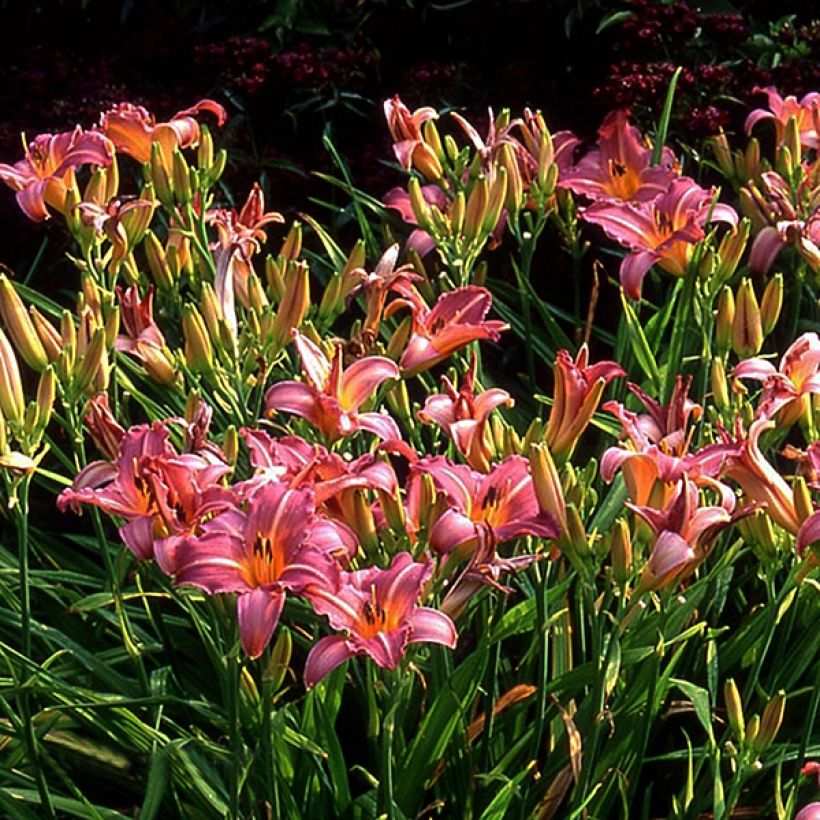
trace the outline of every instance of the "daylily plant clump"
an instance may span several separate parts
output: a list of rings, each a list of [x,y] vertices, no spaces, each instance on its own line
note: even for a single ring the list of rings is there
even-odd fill
[[[407,108],[397,95],[383,104],[396,159],[409,181],[378,199],[352,190],[361,240],[345,251],[331,231],[309,215],[287,227],[255,183],[240,208],[226,198],[227,157],[210,132],[228,118],[222,105],[206,99],[163,122],[137,105],[117,104],[91,128],[37,136],[1,175],[29,219],[62,219],[71,237],[76,303],[67,309],[0,274],[0,458],[10,518],[18,534],[18,656],[42,662],[43,682],[91,659],[42,628],[35,572],[58,572],[60,601],[81,573],[59,538],[40,551],[29,509],[33,489],[54,500],[82,553],[82,567],[99,566],[99,590],[82,584],[65,604],[68,618],[93,618],[122,651],[111,667],[136,676],[128,698],[93,701],[132,713],[154,785],[184,816],[190,803],[231,816],[287,816],[311,804],[320,815],[563,816],[635,810],[651,743],[675,686],[699,724],[698,755],[687,737],[689,769],[660,811],[683,818],[708,810],[725,818],[753,794],[784,818],[807,800],[800,769],[820,753],[812,727],[819,704],[808,682],[816,657],[785,656],[799,632],[817,636],[817,569],[820,564],[820,351],[814,294],[820,271],[819,95],[796,99],[767,88],[768,108],[749,113],[750,134],[774,124],[772,160],[766,160],[755,137],[734,153],[725,134],[712,141],[712,160],[697,163],[665,146],[668,113],[651,141],[622,109],[606,116],[593,147],[567,131],[551,132],[540,111],[491,113],[484,131],[456,112]],[[74,702],[31,688],[14,672],[14,786],[52,817],[67,804],[52,773],[57,732],[94,732],[94,720]],[[574,317],[540,296],[552,286],[536,246],[551,242],[571,258],[578,278]],[[344,712],[362,713],[367,754],[342,734]],[[580,279],[593,255],[594,283],[584,309]],[[596,311],[616,305],[617,330],[596,323]],[[743,624],[735,638],[722,623],[724,609]],[[693,666],[674,671],[688,646]]]

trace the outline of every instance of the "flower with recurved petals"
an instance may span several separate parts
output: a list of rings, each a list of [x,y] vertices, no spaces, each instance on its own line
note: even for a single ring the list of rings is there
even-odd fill
[[[651,267],[656,264],[675,277],[684,277],[695,245],[706,237],[703,226],[708,221],[723,221],[737,228],[738,220],[737,213],[729,206],[714,202],[715,190],[701,188],[693,179],[681,177],[674,180],[666,192],[648,202],[597,202],[582,211],[580,215],[583,220],[601,226],[606,234],[629,250],[620,267],[620,278],[625,292],[632,299],[639,299],[643,279]]]
[[[783,356],[778,370],[768,361],[758,358],[748,359],[739,363],[734,369],[734,379],[750,379],[764,382],[763,394],[756,412],[757,417],[771,418],[777,414],[779,424],[787,428],[805,414],[811,412],[810,395],[820,393],[820,340],[817,333],[804,333],[789,347]]]
[[[608,114],[599,130],[598,149],[590,151],[574,166],[560,177],[560,185],[594,200],[646,201],[666,192],[672,181],[678,176],[674,154],[664,146],[660,164],[652,164],[653,148],[645,144],[637,128],[629,125],[627,111],[620,109]]]
[[[359,359],[343,369],[343,348],[337,344],[331,361],[318,346],[297,331],[293,332],[295,343],[301,359],[305,382],[285,381],[273,385],[265,395],[266,413],[282,411],[301,416],[318,428],[329,443],[363,428],[385,440],[402,438],[397,425],[390,416],[379,412],[359,413],[358,409],[385,380],[399,378],[399,369],[393,361],[384,357],[372,356]]]
[[[775,87],[770,86],[765,88],[757,87],[753,89],[755,93],[763,93],[767,96],[769,109],[756,109],[748,115],[745,125],[746,134],[750,134],[754,126],[762,120],[772,120],[775,125],[778,145],[783,142],[786,127],[790,118],[795,116],[801,144],[807,148],[820,148],[818,133],[820,129],[820,93],[814,92],[807,94],[800,100],[791,94],[783,98]]]
[[[475,377],[478,358],[474,356],[461,386],[457,390],[446,376],[441,378],[446,393],[429,396],[423,408],[418,413],[418,417],[423,423],[439,425],[453,441],[459,451],[473,468],[482,472],[488,472],[494,453],[488,434],[487,421],[493,410],[502,405],[513,406],[513,401],[508,392],[494,387],[475,395]]]
[[[153,142],[158,142],[166,170],[171,170],[173,150],[177,148],[185,148],[197,145],[200,137],[200,126],[195,118],[201,111],[207,111],[216,116],[218,125],[222,126],[227,116],[224,108],[213,100],[204,99],[192,106],[177,113],[166,123],[157,123],[156,118],[143,107],[127,103],[119,103],[101,115],[100,127],[103,133],[113,142],[117,149],[143,163],[149,162],[151,158],[151,146]]]
[[[300,594],[312,588],[335,590],[339,582],[339,569],[326,547],[327,541],[323,522],[316,518],[313,493],[309,488],[293,489],[284,483],[271,481],[252,496],[246,511],[236,508],[223,512],[202,525],[200,535],[183,540],[176,549],[177,583],[197,586],[212,594],[236,591],[239,628],[244,651],[251,658],[259,657],[269,642],[279,618],[288,592]]]
[[[721,492],[715,481],[721,503],[713,506],[701,506],[697,485],[684,476],[663,509],[626,504],[645,520],[656,535],[656,540],[640,581],[640,588],[644,590],[657,589],[683,579],[692,573],[707,556],[716,537],[724,529],[739,519],[753,512],[754,505],[735,511],[735,496]]]
[[[546,439],[552,453],[559,459],[569,455],[597,409],[604,388],[611,380],[625,375],[624,371],[616,362],[604,361],[589,366],[589,352],[585,343],[580,348],[575,360],[567,350],[558,351],[554,365],[554,398],[546,430]]]
[[[32,221],[46,220],[50,215],[46,208],[47,204],[59,212],[65,212],[67,192],[75,186],[74,171],[85,164],[106,167],[111,165],[114,152],[111,142],[102,135],[95,132],[85,132],[78,126],[75,130],[54,135],[41,134],[25,146],[25,158],[12,165],[0,164],[0,180],[17,192],[16,197],[19,206]]]
[[[428,307],[414,289],[403,289],[407,298],[394,300],[388,307],[387,313],[392,313],[398,306],[409,306],[413,316],[413,324],[410,338],[400,360],[400,366],[407,376],[411,376],[426,370],[445,359],[457,350],[474,341],[488,339],[498,342],[501,331],[508,329],[508,325],[500,321],[485,321],[492,303],[492,296],[487,289],[476,286],[465,286],[440,295],[432,308]]]
[[[452,620],[442,612],[418,604],[433,569],[431,562],[416,563],[409,553],[403,552],[394,557],[389,569],[384,570],[374,567],[343,575],[339,589],[335,592],[322,588],[309,590],[306,594],[317,613],[325,615],[333,629],[346,634],[323,637],[312,648],[306,662],[304,674],[305,685],[310,688],[323,679],[340,664],[355,655],[366,654],[382,668],[396,669],[408,644],[422,642],[443,644],[449,648],[455,648],[457,633]]]

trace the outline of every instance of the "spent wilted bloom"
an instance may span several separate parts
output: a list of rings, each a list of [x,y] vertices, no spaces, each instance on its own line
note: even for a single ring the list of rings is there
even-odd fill
[[[818,135],[820,128],[820,93],[814,92],[807,94],[800,100],[791,94],[783,98],[775,87],[770,86],[765,88],[755,87],[753,92],[767,94],[769,109],[756,109],[750,113],[746,120],[745,127],[746,133],[750,134],[754,126],[759,122],[765,120],[772,120],[775,125],[778,144],[782,143],[790,117],[795,117],[801,144],[807,148],[819,148]]]
[[[454,649],[457,638],[455,626],[448,616],[434,609],[418,605],[433,571],[432,562],[416,562],[409,553],[401,552],[393,558],[390,568],[385,570],[374,567],[343,574],[337,591],[321,588],[310,589],[306,594],[317,613],[327,616],[332,629],[346,634],[323,637],[312,648],[305,665],[304,678],[306,687],[312,687],[344,661],[356,655],[365,654],[381,667],[393,669],[398,666],[408,644],[431,641]]]
[[[49,134],[38,135],[31,143],[24,143],[25,157],[13,165],[0,164],[0,179],[15,191],[18,204],[25,214],[33,221],[41,221],[50,217],[46,204],[64,214],[69,190],[76,186],[74,171],[83,165],[110,166],[113,160],[114,150],[111,142],[100,133],[83,131],[79,126],[73,130],[55,135]]]
[[[153,302],[154,288],[150,285],[144,298],[140,295],[138,287],[134,285],[124,290],[117,288],[117,293],[121,308],[121,319],[126,333],[118,335],[116,341],[116,349],[133,355],[141,361],[150,375],[161,384],[171,384],[175,378],[174,361],[163,335],[153,317]]]
[[[199,535],[182,540],[176,549],[177,583],[197,586],[210,593],[236,592],[238,620],[243,649],[250,658],[259,657],[269,642],[285,603],[286,593],[303,593],[310,587],[336,589],[339,582],[339,571],[325,544],[322,530],[318,529],[314,498],[310,488],[294,489],[282,482],[270,481],[252,496],[245,509],[228,509],[201,525]]]
[[[301,360],[305,382],[283,381],[272,386],[265,395],[266,414],[276,411],[287,412],[303,417],[322,432],[329,443],[363,428],[385,440],[402,438],[392,417],[380,412],[359,413],[358,409],[385,380],[399,378],[399,369],[392,360],[379,356],[371,356],[359,359],[346,368],[343,367],[343,347],[337,344],[331,359],[327,357],[320,347],[295,330],[294,341]]]
[[[398,96],[394,95],[391,99],[384,101],[383,107],[387,125],[394,143],[393,148],[396,158],[404,169],[408,171],[415,166],[423,175],[432,180],[438,179],[442,174],[441,163],[435,152],[425,139],[421,129],[424,123],[438,118],[438,113],[431,107],[423,107],[411,112]]]
[[[599,130],[598,148],[588,152],[579,162],[560,177],[560,185],[595,200],[647,201],[665,192],[673,180],[678,176],[677,165],[674,155],[669,148],[664,147],[659,164],[652,164],[653,149],[642,137],[637,128],[629,125],[628,112],[620,109],[608,114]]]
[[[608,236],[630,250],[621,262],[620,277],[625,293],[632,299],[640,298],[641,284],[647,272],[655,264],[674,276],[681,277],[685,275],[695,245],[706,237],[703,226],[707,222],[723,221],[736,228],[738,224],[738,214],[729,206],[715,202],[715,190],[701,188],[695,181],[687,177],[681,177],[674,180],[667,191],[649,202],[598,202],[584,209],[579,215],[586,221],[600,226]]]

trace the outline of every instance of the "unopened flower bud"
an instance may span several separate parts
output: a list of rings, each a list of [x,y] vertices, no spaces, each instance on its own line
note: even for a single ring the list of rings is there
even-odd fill
[[[286,626],[279,624],[277,637],[272,646],[267,664],[262,676],[263,681],[268,685],[273,693],[277,692],[283,683],[289,668],[292,652],[292,639],[290,630]]]
[[[13,349],[6,335],[0,329],[0,410],[7,420],[20,424],[23,422],[25,407],[24,396],[18,363]]]
[[[712,359],[712,365],[710,375],[710,384],[715,403],[719,410],[724,411],[728,410],[730,406],[730,402],[727,381],[723,359],[719,356]]]
[[[200,126],[200,136],[199,143],[197,147],[197,164],[199,169],[203,171],[209,171],[214,161],[214,153],[213,138],[208,127],[204,124]]]
[[[489,191],[489,198],[487,210],[482,226],[482,233],[488,235],[494,230],[500,220],[506,199],[508,174],[505,168],[499,167]]]
[[[761,302],[760,312],[763,335],[768,336],[774,329],[779,318],[783,302],[783,292],[784,288],[783,277],[782,273],[777,273],[768,283],[764,291]]]
[[[232,424],[226,429],[220,449],[221,449],[227,463],[231,465],[236,465],[239,451],[239,436],[235,425]]]
[[[392,414],[396,416],[403,424],[408,426],[412,429],[415,425],[412,413],[406,381],[402,379],[396,382],[392,388],[387,392],[386,397],[389,408]]]
[[[761,349],[763,342],[763,333],[759,305],[750,279],[744,278],[741,282],[738,292],[732,331],[732,347],[737,356],[742,360],[756,355]]]
[[[47,425],[51,417],[56,393],[56,375],[53,367],[49,366],[40,376],[36,398],[36,419],[32,428],[28,432],[36,437],[40,435]]]
[[[725,682],[724,689],[724,696],[729,724],[738,740],[742,743],[744,739],[745,729],[745,724],[742,703],[737,686],[734,679],[730,678]]]
[[[56,361],[60,354],[62,345],[59,333],[53,325],[32,305],[29,308],[29,313],[36,332],[42,344],[49,362],[52,363]]]
[[[806,480],[803,476],[798,475],[794,477],[792,484],[792,488],[794,500],[794,508],[798,522],[802,523],[815,512],[814,505],[812,499]]]
[[[388,343],[386,352],[388,357],[397,361],[405,349],[409,340],[412,327],[412,317],[407,315],[399,324],[390,339]]]
[[[760,728],[760,717],[755,714],[750,719],[746,727],[746,741],[748,745],[753,746],[758,736]]]
[[[27,310],[12,284],[5,275],[0,274],[0,314],[13,343],[23,359],[34,371],[41,372],[48,366],[49,360]]]
[[[282,300],[278,306],[273,326],[273,339],[277,347],[282,347],[288,343],[292,336],[292,331],[300,326],[310,305],[310,287],[308,266],[304,263],[296,263],[289,272]]]
[[[424,143],[418,143],[413,150],[412,155],[412,164],[425,178],[431,182],[435,182],[442,178],[443,173],[443,169],[440,161],[432,149]]]
[[[781,690],[767,703],[760,721],[760,727],[756,737],[752,743],[753,748],[758,755],[765,752],[774,740],[781,726],[785,709],[785,692]]]
[[[718,298],[718,304],[715,323],[715,340],[717,348],[720,353],[725,354],[730,349],[732,342],[732,331],[735,315],[735,301],[733,292],[728,286],[724,286]]]
[[[411,177],[408,183],[408,189],[412,210],[417,223],[422,229],[429,232],[432,226],[430,207],[424,198],[419,181],[416,177]]]
[[[149,230],[145,234],[143,246],[148,264],[153,279],[159,290],[166,290],[173,287],[174,280],[164,247],[153,231]]]
[[[450,235],[454,238],[459,237],[463,232],[466,213],[466,199],[463,191],[459,191],[456,195],[452,203],[449,214],[450,228]]]
[[[443,146],[438,128],[433,119],[428,119],[422,125],[422,135],[424,142],[442,163],[446,158],[445,150]]]
[[[630,530],[625,518],[617,518],[611,534],[611,558],[613,574],[617,583],[623,587],[628,581],[632,573],[632,547]]]
[[[185,341],[184,355],[186,364],[192,372],[209,374],[213,372],[214,363],[213,358],[213,351],[207,328],[200,312],[193,305],[185,304],[182,310],[182,328]]]
[[[190,178],[190,169],[184,156],[178,148],[175,148],[172,155],[173,188],[176,199],[183,205],[190,203],[193,197]]]
[[[783,140],[783,145],[788,149],[792,162],[790,170],[790,174],[799,167],[802,161],[802,149],[799,128],[796,115],[791,115],[788,120],[784,131]]]
[[[514,150],[510,144],[504,144],[500,153],[500,161],[507,174],[507,186],[505,206],[510,213],[516,213],[524,206],[524,199],[523,182],[520,169]]]
[[[489,202],[489,187],[486,178],[482,173],[474,182],[468,196],[465,216],[464,233],[467,240],[475,240],[481,233],[487,215]]]
[[[280,256],[288,261],[294,261],[300,256],[302,245],[302,230],[300,221],[294,221],[282,245],[280,252]]]
[[[223,148],[218,151],[214,162],[207,175],[203,175],[203,187],[208,188],[213,187],[221,177],[226,166],[227,160],[227,151]]]
[[[739,264],[747,244],[751,227],[749,219],[743,218],[737,228],[726,233],[720,241],[717,252],[717,262],[714,273],[718,283],[728,281],[734,274]]]
[[[99,369],[103,363],[103,358],[105,351],[105,330],[101,327],[96,327],[81,360],[75,370],[73,384],[75,390],[79,393],[86,393],[92,385]]]
[[[364,551],[367,556],[374,556],[379,546],[379,539],[372,510],[364,491],[358,489],[353,491],[353,511],[355,522],[355,530]]]
[[[542,443],[530,445],[529,454],[529,466],[540,511],[548,513],[554,516],[558,523],[562,533],[566,533],[568,526],[564,496],[558,472],[548,446]]]
[[[712,150],[719,167],[724,176],[730,179],[735,176],[735,169],[732,159],[732,155],[727,138],[721,127],[718,134],[712,137],[709,141],[709,145]]]
[[[173,211],[175,205],[174,196],[171,179],[169,172],[164,163],[161,147],[158,142],[153,142],[151,146],[151,157],[149,167],[150,179],[160,201],[168,210]]]

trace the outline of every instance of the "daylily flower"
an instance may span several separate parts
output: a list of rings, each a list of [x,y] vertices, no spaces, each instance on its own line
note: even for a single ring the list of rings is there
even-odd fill
[[[284,222],[283,216],[277,212],[265,212],[264,191],[255,183],[245,203],[239,213],[234,209],[210,209],[205,216],[206,222],[217,227],[219,237],[216,257],[217,271],[214,282],[214,288],[223,310],[224,317],[235,334],[237,327],[234,293],[238,296],[241,304],[249,307],[247,287],[248,278],[253,269],[251,262],[253,255],[258,252],[267,240],[267,234],[263,229],[267,224]]]
[[[667,192],[648,202],[595,203],[582,211],[580,216],[588,222],[601,226],[608,236],[630,250],[621,263],[620,274],[621,282],[627,295],[634,300],[639,298],[643,279],[650,268],[655,264],[674,276],[684,277],[695,244],[705,238],[703,227],[706,221],[723,221],[737,228],[738,220],[736,212],[729,206],[714,202],[714,189],[704,190],[692,179],[683,176],[672,182]]]
[[[772,120],[775,125],[778,145],[782,143],[789,119],[795,116],[801,144],[807,148],[820,148],[818,133],[820,129],[820,93],[814,92],[807,94],[800,100],[791,94],[783,99],[775,87],[770,86],[765,88],[755,87],[753,93],[765,93],[768,99],[769,110],[757,108],[748,115],[745,125],[746,134],[750,134],[754,126],[762,120]]]
[[[796,541],[796,551],[798,556],[802,558],[806,550],[811,546],[820,540],[820,509],[808,517],[801,525],[798,531]],[[820,553],[817,558],[819,564],[820,562]]]
[[[420,128],[425,121],[438,118],[438,113],[431,107],[423,107],[411,112],[401,101],[398,95],[384,102],[383,107],[389,131],[394,142],[393,149],[397,159],[404,169],[408,171],[415,166],[418,170],[430,179],[440,178],[442,171],[440,161],[433,150],[425,141]]]
[[[519,130],[522,142],[516,153],[524,189],[529,196],[525,207],[532,208],[538,206],[536,201],[539,185],[546,184],[550,173],[555,174],[555,181],[559,182],[571,169],[575,150],[580,143],[579,139],[569,131],[561,131],[551,134],[540,111],[533,111],[528,108],[524,112],[523,122],[519,122]],[[549,171],[554,166],[556,171]]]
[[[102,135],[95,132],[85,132],[78,126],[75,130],[54,135],[48,134],[39,135],[30,143],[25,145],[25,158],[12,165],[0,164],[0,180],[16,191],[17,204],[32,221],[41,221],[50,217],[46,204],[60,212],[65,212],[67,192],[75,186],[74,170],[84,165],[108,166],[112,163],[114,151],[111,142]]]
[[[690,453],[689,448],[694,430],[689,427],[689,419],[699,420],[702,414],[702,407],[687,397],[693,379],[678,377],[670,402],[663,406],[631,382],[627,388],[643,402],[646,412],[639,414],[628,410],[618,402],[607,402],[602,409],[616,416],[621,423],[626,439],[627,447],[611,447],[606,450],[601,459],[601,477],[611,483],[617,471],[621,469],[631,500],[636,504],[663,508],[671,493],[674,485],[685,477],[698,482],[702,477],[713,479],[718,473],[721,465],[728,452],[724,445],[714,445],[706,447],[696,453]],[[726,486],[725,495],[730,492]]]
[[[332,628],[347,634],[323,637],[312,648],[306,662],[304,674],[305,685],[310,688],[323,679],[340,664],[355,655],[366,654],[382,668],[396,669],[409,643],[430,642],[454,648],[458,638],[452,619],[440,611],[417,605],[432,574],[432,562],[416,563],[409,553],[403,552],[394,557],[389,569],[383,570],[374,567],[343,575],[341,584],[337,592],[319,588],[305,592],[317,613],[326,615]]]
[[[758,358],[749,359],[739,363],[734,370],[734,379],[751,379],[763,382],[764,386],[762,397],[756,412],[757,417],[771,418],[777,413],[780,426],[788,427],[805,414],[811,413],[811,395],[820,393],[820,339],[816,333],[805,333],[792,343],[782,358],[778,371],[770,361]]]
[[[750,514],[754,509],[754,505],[735,512],[735,496],[718,491],[722,504],[715,506],[700,506],[698,487],[684,476],[678,484],[663,510],[631,504],[626,504],[646,521],[657,537],[647,564],[641,576],[640,587],[646,591],[667,586],[688,576],[707,556],[714,540],[720,532],[740,518]]]
[[[604,388],[611,380],[625,375],[625,371],[615,362],[605,361],[589,366],[589,348],[585,344],[580,347],[575,361],[567,350],[558,351],[553,369],[554,377],[554,398],[546,430],[546,439],[552,454],[558,458],[563,458],[569,455],[597,409]]]
[[[502,146],[506,144],[517,145],[517,141],[511,134],[512,130],[523,124],[519,119],[510,120],[502,114],[500,118],[495,118],[492,108],[488,108],[488,128],[486,138],[482,138],[475,127],[461,115],[456,112],[450,112],[453,117],[470,140],[480,159],[482,167],[487,171],[491,168]]]
[[[117,460],[121,444],[126,435],[126,431],[115,418],[110,408],[108,393],[100,392],[90,399],[83,419],[97,448],[111,461]]]
[[[221,126],[227,118],[225,110],[221,105],[211,100],[205,99],[173,116],[169,122],[157,124],[155,117],[144,108],[130,103],[120,103],[101,115],[100,127],[105,135],[113,142],[117,149],[143,163],[149,162],[151,158],[151,146],[153,142],[159,143],[166,170],[172,168],[172,155],[175,148],[185,148],[197,145],[200,137],[200,126],[195,118],[201,111],[207,111],[217,117],[217,124]]]
[[[773,421],[763,417],[752,422],[748,434],[744,434],[740,419],[736,420],[734,435],[720,426],[719,431],[726,454],[721,471],[721,476],[730,478],[738,483],[746,497],[765,506],[766,513],[774,522],[793,535],[797,535],[800,525],[792,490],[776,469],[765,459],[759,449],[758,440],[762,432],[775,426]]]
[[[412,333],[400,361],[400,366],[408,377],[426,370],[445,359],[457,350],[472,342],[484,339],[499,340],[501,331],[508,329],[508,324],[498,321],[484,321],[492,303],[492,295],[484,287],[466,286],[440,295],[433,308],[429,308],[414,290],[404,289],[405,299],[394,300],[388,307],[386,313],[391,313],[400,306],[409,306],[413,315]]]
[[[494,455],[494,450],[488,436],[487,421],[492,411],[502,405],[512,406],[514,402],[507,391],[495,387],[475,395],[475,377],[478,359],[473,355],[472,363],[464,378],[462,385],[457,389],[445,375],[441,379],[446,393],[429,396],[423,409],[418,412],[418,418],[425,423],[439,425],[453,441],[470,466],[482,472],[488,472]]]
[[[560,533],[554,516],[540,510],[527,460],[520,456],[509,456],[487,474],[480,473],[465,465],[453,464],[443,457],[425,458],[411,465],[411,472],[430,474],[437,490],[446,496],[449,506],[435,522],[429,534],[429,546],[438,554],[444,556],[454,554],[461,556],[472,554],[480,544],[485,542],[493,546],[527,535],[548,539],[555,539]]]
[[[677,165],[673,152],[664,146],[659,165],[652,165],[653,148],[642,139],[637,128],[629,125],[627,111],[617,110],[607,115],[599,131],[598,149],[589,152],[567,172],[561,175],[560,184],[578,194],[582,194],[596,200],[646,201],[666,192],[673,180],[680,174],[675,170]]]
[[[270,388],[265,396],[266,412],[282,411],[301,416],[318,428],[329,443],[363,428],[383,439],[400,439],[401,435],[395,422],[390,416],[380,412],[359,413],[358,409],[386,379],[399,379],[399,369],[393,361],[384,357],[374,356],[359,359],[347,368],[343,368],[343,348],[337,344],[331,361],[318,346],[298,332],[294,331],[295,344],[300,356],[305,382],[283,381]]]
[[[177,583],[197,586],[210,593],[237,592],[237,613],[243,649],[250,658],[258,658],[269,642],[279,618],[288,592],[300,594],[311,588],[336,589],[339,579],[337,566],[325,548],[325,540],[317,528],[313,495],[309,488],[292,489],[284,483],[270,482],[254,495],[246,512],[237,509],[224,512],[202,525],[202,535],[182,540],[177,549]]]
[[[820,205],[807,178],[802,179],[795,192],[784,178],[772,170],[761,174],[760,189],[753,182],[741,191],[741,201],[746,215],[750,217],[757,232],[751,248],[749,260],[750,270],[757,275],[767,272],[782,249],[790,243],[816,273],[820,268]]]
[[[107,513],[125,519],[127,523],[119,528],[120,535],[126,546],[140,559],[148,560],[154,557],[155,525],[159,537],[165,537],[171,533],[162,525],[163,519],[153,483],[147,479],[143,471],[149,463],[155,472],[160,469],[159,463],[165,461],[187,474],[192,493],[216,482],[230,469],[225,464],[221,465],[192,454],[178,455],[168,441],[168,428],[156,421],[151,427],[144,425],[130,428],[120,443],[118,456],[114,462],[96,461],[89,464],[76,476],[70,488],[63,491],[57,499],[57,507],[63,511],[69,506],[78,511],[80,504],[95,505]],[[180,501],[169,492],[163,501],[166,505],[172,507]],[[178,515],[179,519],[193,520],[192,510],[188,507],[185,512]]]

